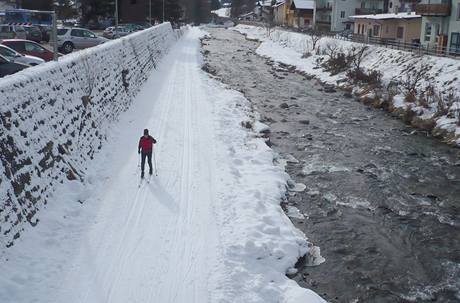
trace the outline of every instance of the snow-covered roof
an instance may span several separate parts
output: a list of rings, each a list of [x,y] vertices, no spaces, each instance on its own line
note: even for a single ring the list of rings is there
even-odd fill
[[[293,2],[297,10],[298,9],[314,9],[315,7],[315,1],[311,0],[294,0]]]
[[[273,5],[274,8],[278,7],[286,3],[284,2],[286,1],[277,1],[275,5]]]
[[[393,13],[381,14],[361,15],[357,15],[351,16],[348,18],[359,19],[370,19],[375,20],[396,19],[406,19],[421,18],[421,15],[418,15],[414,12],[403,12],[399,13]]]
[[[271,2],[273,1],[270,0],[262,0],[264,1],[260,1],[259,0],[258,5],[266,7],[270,7],[272,6]]]

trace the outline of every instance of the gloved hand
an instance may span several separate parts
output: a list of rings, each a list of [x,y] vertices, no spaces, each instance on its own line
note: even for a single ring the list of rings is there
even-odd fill
[[[139,150],[138,148],[138,154],[142,153],[141,152],[140,148]]]

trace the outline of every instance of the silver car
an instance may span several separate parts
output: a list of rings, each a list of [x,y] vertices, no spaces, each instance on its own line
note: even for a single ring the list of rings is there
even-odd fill
[[[40,64],[45,62],[46,61],[40,58],[28,55],[23,55],[8,47],[0,44],[0,55],[6,58],[11,62],[18,63],[20,63],[32,66]]]
[[[57,41],[58,47],[60,51],[67,54],[71,52],[75,49],[83,49],[95,46],[103,43],[109,40],[105,38],[97,36],[96,34],[86,29],[80,28],[60,28],[57,32]]]
[[[0,40],[3,39],[26,39],[27,34],[26,33],[25,29],[21,26],[15,25],[0,25]]]

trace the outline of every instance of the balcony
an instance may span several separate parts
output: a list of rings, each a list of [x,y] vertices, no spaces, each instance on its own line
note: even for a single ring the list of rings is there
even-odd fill
[[[418,15],[427,16],[442,16],[440,17],[446,16],[450,16],[451,12],[451,5],[449,4],[418,4],[416,7],[416,12]]]
[[[378,14],[382,14],[384,10],[380,9],[362,8],[356,8],[355,11],[355,15],[365,15]]]

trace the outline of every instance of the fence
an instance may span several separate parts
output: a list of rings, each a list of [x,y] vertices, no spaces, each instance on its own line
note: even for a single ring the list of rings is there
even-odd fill
[[[439,47],[435,45],[430,45],[424,46],[419,43],[405,43],[393,40],[384,39],[359,35],[349,34],[346,36],[342,36],[338,33],[322,32],[316,32],[323,36],[346,41],[361,43],[372,45],[376,45],[388,48],[406,51],[421,55],[428,55],[442,57],[447,57],[460,60],[460,46],[456,49],[447,47]],[[278,26],[276,27],[288,31],[309,34],[310,29],[300,28],[295,28],[284,26]],[[236,22],[248,25],[264,27],[264,22],[241,20]]]
[[[327,34],[325,35],[336,39],[367,44],[376,45],[382,46],[382,47],[406,51],[422,55],[428,55],[442,57],[448,57],[460,60],[460,48],[455,49],[447,47],[441,47],[434,45],[430,45],[424,46],[419,43],[406,43],[398,41],[371,37],[367,37],[362,35],[349,35],[348,37],[344,37],[337,34]]]

